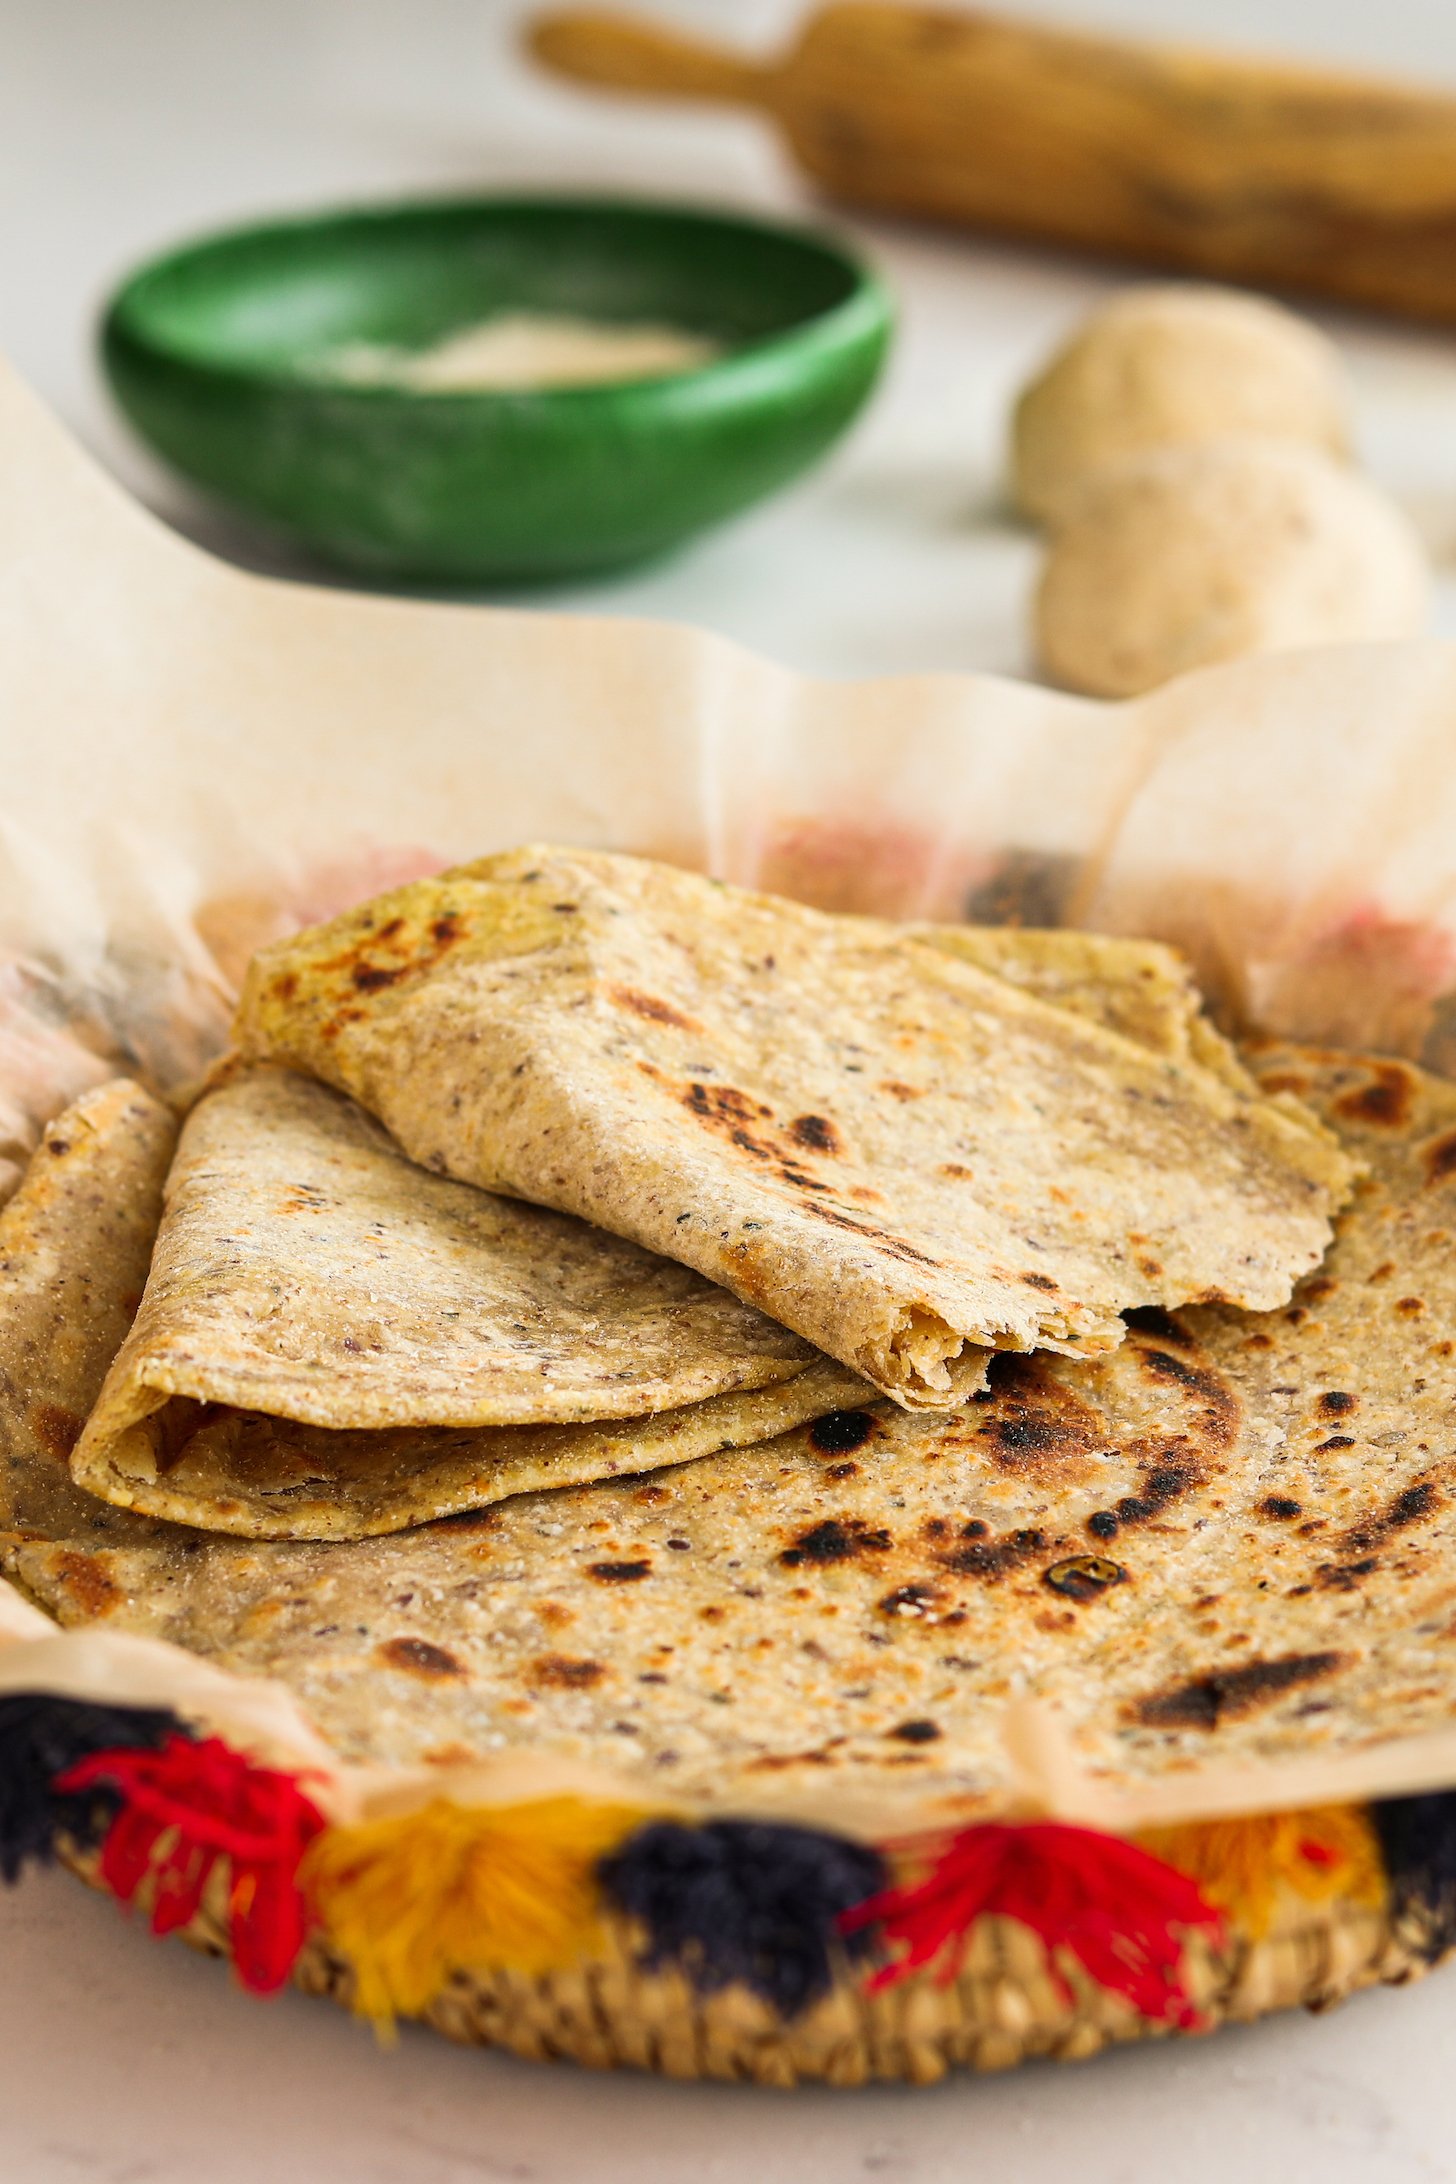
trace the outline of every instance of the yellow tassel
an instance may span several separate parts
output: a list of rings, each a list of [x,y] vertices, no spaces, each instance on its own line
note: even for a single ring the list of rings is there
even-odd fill
[[[1384,1871],[1374,1827],[1362,1806],[1326,1806],[1150,1830],[1138,1838],[1144,1848],[1192,1878],[1204,1894],[1244,1935],[1256,1940],[1268,1932],[1282,1892],[1291,1891],[1312,1904],[1340,1900],[1374,1909],[1386,1899]]]
[[[489,1966],[537,1973],[574,1960],[589,1948],[600,1927],[595,1869],[598,1859],[649,1816],[639,1810],[562,1795],[509,1806],[466,1808],[441,1799],[406,1815],[326,1830],[309,1845],[300,1873],[301,1886],[327,1934],[355,1970],[357,2011],[388,2027],[396,2015],[419,2015],[456,1970]]]

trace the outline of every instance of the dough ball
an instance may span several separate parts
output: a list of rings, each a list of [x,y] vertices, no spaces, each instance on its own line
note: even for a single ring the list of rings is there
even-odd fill
[[[1260,651],[1407,637],[1420,631],[1429,610],[1429,570],[1419,538],[1399,507],[1371,483],[1315,450],[1273,440],[1231,439],[1155,450],[1105,473],[1087,486],[1051,540],[1035,603],[1036,639],[1044,666],[1054,681],[1075,690],[1112,698],[1135,695],[1195,667]]]
[[[1015,410],[1012,436],[1014,487],[1018,503],[1035,519],[1051,519],[1096,471],[1153,447],[1246,433],[1285,438],[1343,455],[1349,450],[1349,399],[1342,364],[1335,347],[1312,326],[1272,302],[1236,291],[1190,285],[1141,287],[1122,292],[1092,316],[1024,391]]]

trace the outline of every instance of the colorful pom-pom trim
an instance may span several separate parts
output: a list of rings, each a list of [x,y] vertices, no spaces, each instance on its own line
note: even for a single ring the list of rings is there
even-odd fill
[[[978,1825],[947,1839],[921,1878],[885,1891],[844,1914],[840,1929],[851,1936],[872,1926],[887,1946],[904,1950],[871,1976],[871,1992],[931,1966],[947,1981],[957,1975],[974,1925],[987,1915],[1008,1918],[1030,1929],[1044,1943],[1052,1973],[1064,1995],[1071,1992],[1057,1958],[1066,1951],[1097,1984],[1151,2020],[1191,2026],[1197,2017],[1182,1981],[1181,1966],[1188,1934],[1201,1931],[1216,1940],[1224,1921],[1192,1881],[1129,1841],[1054,1822]]]
[[[1281,1894],[1287,1891],[1310,1903],[1346,1902],[1375,1909],[1386,1900],[1387,1887],[1376,1828],[1364,1808],[1328,1806],[1173,1827],[1144,1833],[1139,1839],[1144,1848],[1194,1881],[1208,1902],[1251,1940],[1263,1939],[1272,1925]]]
[[[28,1692],[0,1696],[0,1876],[9,1881],[64,1846],[97,1855],[101,1880],[124,1902],[142,1902],[158,1935],[186,1926],[206,1908],[222,1918],[239,1981],[262,1994],[286,1983],[309,1931],[318,1928],[354,1969],[356,2007],[380,2023],[425,2011],[457,1974],[505,1968],[536,1975],[589,1954],[609,1913],[627,1925],[645,1968],[675,1967],[702,1993],[741,1984],[789,2020],[826,1995],[840,1967],[868,1957],[871,1992],[925,1969],[953,1978],[981,1918],[1012,1919],[1038,1936],[1063,1993],[1071,1964],[1153,2022],[1195,2025],[1184,1954],[1194,1935],[1216,1946],[1227,1925],[1253,1940],[1270,1930],[1282,1896],[1376,1907],[1417,1922],[1431,1957],[1456,1944],[1456,1792],[1264,1815],[1156,1830],[1136,1842],[1056,1822],[992,1823],[880,1849],[809,1827],[741,1820],[689,1821],[573,1794],[470,1807],[438,1796],[406,1813],[327,1826],[307,1776],[257,1764],[216,1736],[197,1736],[172,1712]]]
[[[317,1836],[304,1854],[299,1880],[314,1916],[354,1971],[354,2008],[382,2025],[422,2012],[457,1972],[492,1966],[534,1974],[574,1961],[589,1950],[601,1929],[596,1862],[641,1822],[641,1811],[562,1796],[495,1808],[467,1808],[441,1799],[405,1815],[331,1829]]]
[[[884,1887],[887,1871],[882,1855],[871,1847],[805,1827],[718,1819],[698,1826],[659,1820],[638,1830],[598,1868],[603,1889],[615,1908],[638,1926],[647,1939],[641,1962],[647,1970],[673,1964],[703,1993],[741,1983],[790,2020],[829,1991],[838,1960],[863,1955],[870,1944],[867,1934],[842,1935],[841,1921],[855,1906]]]
[[[1414,1928],[1416,1946],[1423,1957],[1432,1962],[1456,1946],[1456,1793],[1448,1792],[1394,1798],[1374,1804],[1370,1810],[1390,1888],[1393,1915],[1399,1923]]]
[[[93,1753],[60,1775],[55,1787],[66,1796],[107,1788],[121,1801],[99,1849],[101,1879],[123,1903],[146,1896],[153,1932],[160,1936],[186,1926],[198,1915],[215,1879],[223,1892],[231,1956],[240,1983],[255,1992],[268,1993],[284,1985],[302,1946],[309,1918],[296,1878],[303,1851],[325,1822],[294,1776],[253,1765],[218,1739],[171,1735],[158,1750],[115,1750]]]
[[[57,1779],[90,1755],[118,1748],[153,1749],[184,1730],[179,1717],[163,1709],[123,1708],[45,1694],[23,1693],[0,1695],[0,1879],[13,1884],[28,1863],[51,1863],[62,1837],[83,1852],[95,1849],[116,1816],[121,1800],[115,1788],[100,1782],[84,1793],[61,1791]]]

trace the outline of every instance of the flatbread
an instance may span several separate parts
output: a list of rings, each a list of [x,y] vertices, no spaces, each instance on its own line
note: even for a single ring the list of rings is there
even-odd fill
[[[502,1199],[418,1169],[359,1107],[315,1081],[275,1068],[229,1074],[191,1110],[167,1185],[166,1210],[141,1308],[71,1461],[76,1483],[116,1504],[209,1528],[263,1537],[354,1538],[481,1506],[515,1492],[652,1469],[770,1435],[866,1392],[863,1383],[755,1310],[681,1266],[563,1215]]]
[[[49,1378],[74,1293],[61,1278],[0,1296],[0,1369],[7,1378],[0,1542],[5,1570],[62,1618],[168,1637],[225,1666],[283,1679],[345,1756],[394,1763],[546,1752],[616,1772],[626,1793],[883,1832],[1011,1811],[1015,1789],[1001,1735],[1007,1703],[1031,1693],[1062,1710],[1089,1765],[1150,1785],[1206,1760],[1292,1760],[1446,1726],[1456,1702],[1449,1572],[1456,1552],[1456,1336],[1449,1334],[1456,1211],[1456,1087],[1397,1063],[1282,1055],[1259,1065],[1266,1084],[1302,1090],[1371,1166],[1326,1263],[1288,1307],[1258,1318],[1218,1307],[1139,1317],[1120,1350],[1086,1363],[1043,1354],[999,1360],[986,1399],[934,1419],[881,1403],[835,1413],[765,1444],[640,1478],[534,1495],[393,1537],[323,1545],[242,1541],[149,1522],[80,1494],[33,1426],[52,1396],[73,1414],[87,1398],[74,1373]],[[92,1249],[103,1201],[82,1187],[51,1229],[70,1266],[93,1265],[92,1307],[125,1318],[109,1287],[136,1281],[136,1264]],[[44,1153],[4,1223],[68,1178]]]
[[[1208,1017],[1189,964],[1177,949],[1159,942],[1089,933],[1074,929],[925,924],[908,928],[913,937],[1005,980],[1043,1001],[1100,1023],[1171,1061],[1193,1063],[1244,1096],[1259,1097],[1259,1088],[1232,1043]],[[1285,1091],[1264,1096],[1292,1123],[1321,1136],[1322,1127],[1305,1104]]]
[[[1214,1297],[1261,1308],[1279,1303],[1322,1254],[1352,1171],[1335,1144],[1193,1065],[1174,1062],[875,921],[833,917],[640,860],[570,851],[517,851],[398,891],[255,958],[235,1027],[243,1051],[305,1068],[358,1097],[423,1165],[576,1214],[686,1263],[765,1310],[909,1408],[945,1407],[983,1385],[987,1346],[1096,1355],[1121,1339],[1120,1309]]]
[[[1089,1018],[1171,1060],[1197,1063],[1241,1093],[1257,1095],[1258,1088],[1231,1043],[1208,1020],[1189,965],[1176,949],[1159,942],[1089,933],[1074,929],[925,924],[906,928],[914,938],[1007,981],[1040,1000]]]
[[[0,1210],[0,1404],[5,1424],[4,1466],[14,1475],[6,1491],[25,1522],[44,1532],[53,1518],[67,1522],[74,1507],[66,1467],[101,1385],[140,1301],[160,1216],[163,1186],[178,1136],[176,1115],[129,1080],[117,1078],[84,1095],[46,1128],[17,1191]],[[46,1489],[65,1481],[53,1506]]]
[[[1325,1051],[1269,1048],[1254,1058],[1264,1087],[1304,1099],[1336,1127],[1369,1168],[1323,1269],[1299,1286],[1291,1307],[1255,1321],[1221,1310],[1178,1313],[1179,1344],[1165,1343],[1186,1383],[1204,1369],[1229,1385],[1238,1400],[1238,1437],[1225,1461],[1155,1517],[1170,1530],[1171,1578],[1139,1600],[1131,1584],[1087,1663],[1094,1687],[1115,1671],[1124,1690],[1119,1707],[1088,1707],[1073,1678],[1062,1678],[1058,1698],[1089,1765],[1132,1787],[1193,1763],[1274,1761],[1448,1727],[1456,1710],[1456,1631],[1449,1607],[1456,1529],[1456,1084],[1399,1062]],[[1137,1522],[1109,1548],[1136,1579],[1142,1546]]]

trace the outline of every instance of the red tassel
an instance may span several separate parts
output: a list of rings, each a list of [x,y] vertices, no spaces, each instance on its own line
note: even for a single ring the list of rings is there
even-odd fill
[[[309,1916],[295,1878],[304,1847],[325,1826],[321,1815],[290,1774],[255,1766],[216,1738],[197,1741],[173,1734],[159,1750],[106,1750],[84,1759],[58,1778],[55,1788],[68,1793],[111,1784],[124,1801],[101,1846],[101,1874],[107,1886],[124,1902],[131,1902],[148,1877],[155,1883],[150,1924],[159,1937],[185,1925],[196,1915],[218,1861],[227,1860],[229,1929],[233,1960],[240,1984],[262,1994],[283,1986],[305,1939]]]
[[[905,1953],[873,1975],[871,1990],[881,1989],[945,1955],[941,1978],[950,1980],[959,1970],[972,1926],[981,1915],[996,1914],[1015,1919],[1037,1934],[1047,1949],[1053,1975],[1068,1999],[1071,1991],[1056,1966],[1054,1952],[1065,1947],[1099,1985],[1127,2000],[1145,2017],[1189,2027],[1198,2019],[1179,1977],[1185,1930],[1221,1931],[1223,1919],[1188,1878],[1128,1841],[1072,1826],[1049,1823],[978,1826],[952,1837],[922,1880],[874,1895],[840,1918],[840,1929],[847,1934],[877,1924],[887,1942],[905,1944]]]

